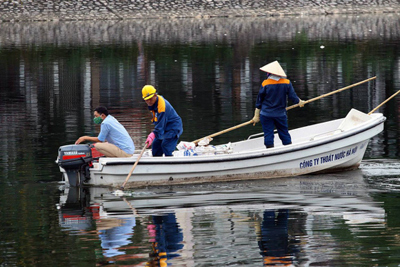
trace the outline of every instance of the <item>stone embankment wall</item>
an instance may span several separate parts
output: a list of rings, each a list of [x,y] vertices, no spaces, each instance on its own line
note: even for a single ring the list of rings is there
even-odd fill
[[[221,17],[249,17],[295,15],[347,14],[374,13],[398,13],[400,9],[400,2],[396,0],[1,0],[0,5],[0,21],[43,21],[66,20],[113,20],[153,18],[198,18]]]
[[[281,42],[292,41],[299,36],[311,41],[317,41],[322,39],[335,40],[395,40],[400,39],[400,21],[397,14],[387,14],[383,16],[379,14],[339,15],[328,16],[311,16],[306,19],[302,16],[235,18],[211,18],[207,19],[195,18],[169,19],[140,19],[115,21],[111,20],[95,21],[45,21],[32,23],[28,22],[1,22],[0,39],[0,47],[40,46],[53,43],[62,46],[76,45],[121,44],[132,45],[132,43],[161,43],[165,42],[176,43],[188,42],[192,43],[213,42],[219,43],[224,42],[230,43],[239,41],[242,47],[250,47],[264,40],[273,40]]]

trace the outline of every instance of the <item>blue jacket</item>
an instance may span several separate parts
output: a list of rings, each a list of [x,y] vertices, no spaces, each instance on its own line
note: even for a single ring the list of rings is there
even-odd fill
[[[156,138],[161,140],[166,139],[175,138],[175,137],[179,138],[183,131],[182,125],[182,121],[181,119],[172,106],[168,101],[161,96],[158,95],[156,101],[154,105],[147,108],[152,112],[153,116],[152,121],[155,126],[154,132],[156,136]]]
[[[258,95],[256,103],[256,108],[261,109],[260,114],[267,117],[279,117],[286,116],[286,111],[287,97],[295,104],[299,103],[300,99],[296,94],[292,85],[290,81],[287,79],[271,75],[271,76],[262,82],[261,88]]]

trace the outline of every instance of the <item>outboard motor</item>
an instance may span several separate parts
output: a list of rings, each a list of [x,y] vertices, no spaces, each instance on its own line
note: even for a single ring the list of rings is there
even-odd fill
[[[92,165],[92,159],[93,161],[92,152],[90,145],[84,144],[73,145],[67,145],[59,147],[58,157],[56,162],[59,166],[65,170],[64,177],[69,182],[70,186],[78,186],[82,183],[90,179],[90,173],[89,169]]]

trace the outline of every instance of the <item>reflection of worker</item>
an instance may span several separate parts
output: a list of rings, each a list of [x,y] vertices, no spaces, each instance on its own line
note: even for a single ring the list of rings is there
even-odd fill
[[[274,210],[265,210],[263,216],[263,221],[261,226],[261,230],[259,234],[259,239],[258,243],[261,251],[260,253],[263,257],[264,263],[265,266],[278,264],[281,265],[291,265],[292,261],[292,257],[289,253],[288,244],[288,210],[284,209],[278,211],[277,218]]]
[[[123,125],[118,122],[118,120],[108,113],[108,110],[104,107],[97,107],[94,112],[94,118],[93,120],[95,124],[100,124],[101,129],[98,137],[82,136],[74,143],[77,144],[87,141],[96,142],[95,146],[96,150],[108,157],[130,157],[134,152],[134,143],[132,139],[127,131]]]
[[[274,147],[274,126],[277,129],[279,137],[282,141],[283,145],[288,145],[292,143],[290,135],[288,131],[288,127],[286,110],[287,98],[289,98],[292,102],[296,104],[298,103],[300,107],[304,107],[304,102],[296,94],[291,83],[288,79],[285,79],[286,75],[284,71],[278,62],[275,61],[260,68],[262,71],[267,72],[267,79],[263,81],[257,98],[255,114],[252,120],[253,120],[254,124],[260,121],[264,132],[264,143],[267,148],[271,148]]]
[[[182,231],[179,227],[179,224],[177,223],[175,213],[170,213],[165,215],[153,215],[153,225],[149,225],[148,230],[149,228],[150,235],[156,237],[150,241],[152,241],[153,255],[154,258],[151,266],[167,266],[167,261],[180,255],[176,252],[184,247],[183,243],[182,245],[183,237]],[[155,262],[158,265],[154,265]]]
[[[152,155],[155,156],[172,156],[172,152],[175,150],[179,137],[183,131],[181,119],[172,106],[166,99],[161,96],[157,95],[156,90],[152,85],[145,85],[142,90],[142,96],[148,106],[148,108],[153,114],[152,122],[154,123],[155,127],[154,131],[149,134],[146,141],[148,147],[152,144]]]
[[[127,253],[121,248],[126,245],[127,245],[131,242],[129,239],[133,232],[136,224],[136,220],[134,216],[129,217],[119,218],[118,217],[104,218],[97,222],[97,229],[99,232],[99,236],[101,240],[101,246],[103,249],[103,253],[105,257],[113,257]]]

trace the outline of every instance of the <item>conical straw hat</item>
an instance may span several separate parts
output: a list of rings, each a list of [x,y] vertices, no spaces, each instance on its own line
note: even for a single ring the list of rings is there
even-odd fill
[[[286,75],[284,71],[278,62],[279,61],[275,61],[273,62],[268,64],[260,68],[260,70],[265,72],[273,74],[278,76],[285,77],[286,77]]]

